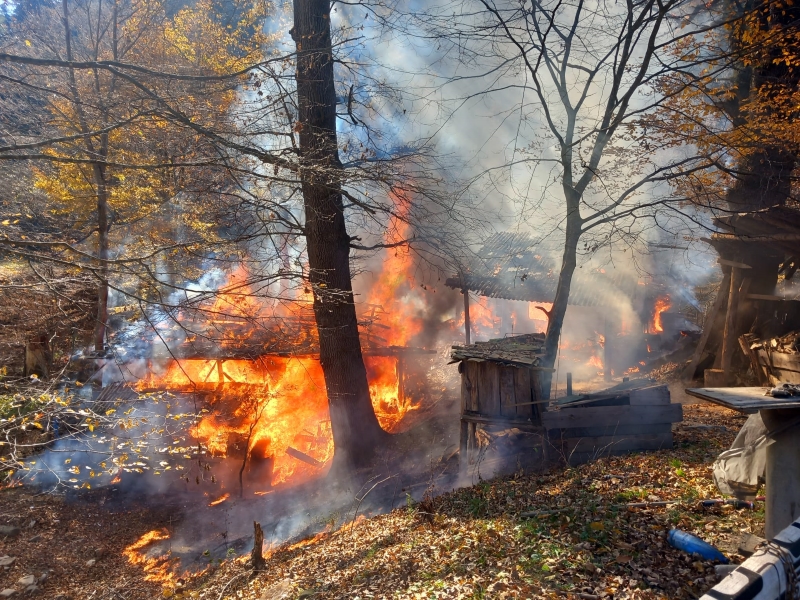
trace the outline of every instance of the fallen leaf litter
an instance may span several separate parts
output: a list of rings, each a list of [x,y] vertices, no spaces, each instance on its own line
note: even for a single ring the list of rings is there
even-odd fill
[[[37,499],[48,518],[37,530],[43,537],[35,544],[20,538],[0,540],[0,556],[17,556],[12,566],[0,572],[0,588],[10,588],[22,575],[44,566],[41,555],[46,545],[54,573],[43,583],[46,596],[111,598],[111,589],[132,600],[156,597],[252,600],[287,598],[582,598],[649,599],[698,597],[715,583],[714,566],[668,546],[665,533],[676,526],[717,546],[734,560],[739,535],[763,532],[763,511],[720,505],[704,508],[699,501],[719,495],[711,479],[711,462],[731,443],[745,417],[723,408],[707,405],[684,406],[684,422],[675,427],[675,449],[617,457],[543,475],[522,475],[484,482],[427,499],[423,510],[411,503],[388,514],[359,521],[300,544],[288,545],[267,551],[265,572],[251,575],[245,557],[230,559],[202,574],[162,585],[143,581],[145,573],[122,558],[122,550],[154,525],[153,513],[132,511],[115,517],[100,505],[93,508],[100,519],[130,519],[104,538],[105,553],[90,570],[85,566],[87,553],[75,560],[75,538],[90,546],[91,527],[74,507],[55,498]],[[20,505],[6,510],[20,510],[29,492],[8,489],[1,494],[6,498],[18,497]],[[626,509],[619,504],[677,500],[675,504]],[[519,515],[530,511],[557,511],[529,519]]]

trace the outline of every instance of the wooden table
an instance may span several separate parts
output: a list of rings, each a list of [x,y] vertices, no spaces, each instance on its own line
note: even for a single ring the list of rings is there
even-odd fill
[[[761,387],[742,387],[738,388],[691,388],[685,390],[687,394],[740,412],[751,413],[758,410],[773,442],[766,448],[766,471],[765,538],[771,539],[800,516],[800,397],[776,398],[763,395],[771,388]]]

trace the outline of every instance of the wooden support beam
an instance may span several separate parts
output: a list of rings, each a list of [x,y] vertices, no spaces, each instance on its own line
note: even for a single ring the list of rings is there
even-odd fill
[[[307,454],[292,447],[288,447],[285,453],[296,459],[307,464],[320,468],[324,467],[324,463],[321,462]]]
[[[727,266],[734,268],[743,269],[751,269],[752,267],[747,264],[720,258],[718,258],[717,261],[720,265]]]
[[[710,310],[706,319],[700,339],[690,362],[684,371],[683,375],[685,379],[692,379],[701,359],[718,313],[723,303],[728,298],[730,282],[730,273],[724,275],[724,277],[720,285],[719,291]]]
[[[471,332],[470,315],[469,294],[469,290],[463,287],[462,292],[464,296],[464,306],[465,328],[465,337],[466,345],[471,345]]]
[[[578,427],[594,427],[651,423],[649,424],[680,422],[682,418],[682,405],[678,404],[662,405],[587,407],[568,409],[543,413],[542,418],[543,425],[548,429],[562,429]]]
[[[748,293],[745,297],[749,300],[772,301],[782,301],[787,302],[800,301],[800,299],[785,298],[780,296],[773,295],[759,294],[752,294]]]
[[[609,382],[612,380],[611,358],[611,338],[612,340],[610,320],[607,315],[604,319],[604,357],[603,361],[604,369],[604,381]],[[571,395],[568,391],[567,395]]]
[[[396,373],[398,381],[398,406],[404,406],[405,393],[404,382],[404,362],[402,357],[397,356],[396,361]]]
[[[742,269],[733,266],[731,278],[729,300],[726,315],[725,327],[722,348],[722,353],[721,368],[727,381],[731,378],[731,367],[733,355],[738,344],[737,326],[738,320],[739,291],[742,284]]]

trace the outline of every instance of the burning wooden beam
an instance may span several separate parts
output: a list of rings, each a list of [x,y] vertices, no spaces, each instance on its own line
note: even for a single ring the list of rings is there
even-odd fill
[[[307,454],[292,447],[287,447],[286,453],[296,459],[318,468],[324,467],[324,463],[319,461]]]
[[[263,358],[273,357],[278,358],[318,358],[319,353],[315,350],[309,352],[273,351],[265,350],[261,348],[243,348],[229,349],[223,348],[216,350],[211,349],[206,352],[192,352],[176,351],[178,360],[202,360],[215,361],[238,360],[249,360],[253,361]],[[364,347],[361,352],[365,356],[377,356],[384,357],[416,355],[431,355],[436,354],[436,350],[413,347],[391,346],[384,347]],[[225,377],[230,378],[226,372]]]

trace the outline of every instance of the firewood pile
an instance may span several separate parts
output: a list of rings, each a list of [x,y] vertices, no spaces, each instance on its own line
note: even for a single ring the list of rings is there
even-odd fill
[[[800,331],[793,331],[783,335],[767,340],[754,342],[753,346],[757,348],[768,348],[773,351],[792,354],[800,352]]]
[[[760,340],[753,334],[745,334],[740,337],[739,342],[742,350],[749,360],[753,372],[761,385],[778,385],[782,383],[800,384],[800,331],[793,331],[780,336],[765,340]]]

